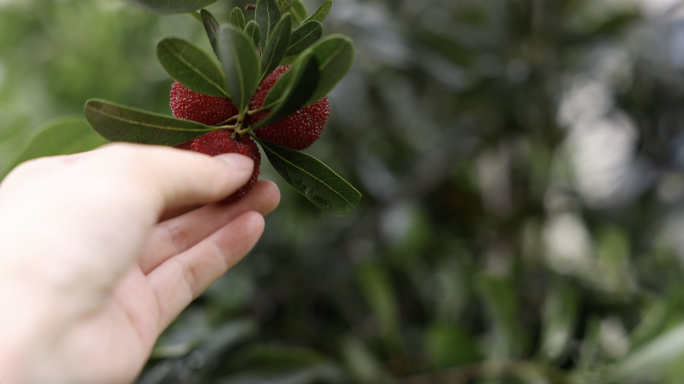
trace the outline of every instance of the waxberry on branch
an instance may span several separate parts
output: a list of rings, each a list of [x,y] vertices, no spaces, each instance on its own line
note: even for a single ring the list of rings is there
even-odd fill
[[[319,101],[307,107],[298,110],[288,117],[276,123],[259,128],[253,132],[260,138],[295,150],[302,150],[311,146],[315,141],[319,139],[330,114],[330,105],[327,96]],[[264,80],[251,101],[250,110],[257,110],[263,107],[264,100],[277,81],[289,70],[292,66],[280,66]],[[269,115],[270,111],[263,111],[248,117],[248,121],[252,126]]]
[[[309,16],[301,0],[258,0],[256,5],[245,9],[255,11],[254,20],[247,23],[242,10],[238,6],[230,12],[230,23],[222,26],[211,13],[202,7],[217,0],[201,0],[201,5],[193,6],[185,0],[138,0],[145,3],[145,10],[161,13],[190,12],[203,26],[214,54],[210,55],[189,41],[174,37],[163,38],[157,45],[157,56],[163,68],[175,82],[171,87],[170,106],[173,117],[98,99],[90,99],[85,106],[86,119],[95,130],[110,141],[125,141],[143,144],[172,146],[212,156],[230,153],[238,153],[253,158],[255,165],[251,179],[222,203],[233,203],[252,190],[260,172],[261,156],[258,145],[262,148],[274,169],[294,188],[317,206],[334,215],[343,216],[352,211],[360,201],[361,195],[354,187],[317,159],[299,151],[309,147],[320,138],[330,114],[330,106],[327,95],[352,68],[355,53],[353,43],[349,38],[338,34],[323,38],[323,21],[332,8],[332,0],[328,0]],[[299,26],[292,31],[290,23],[296,13]],[[290,67],[279,63],[294,63]]]

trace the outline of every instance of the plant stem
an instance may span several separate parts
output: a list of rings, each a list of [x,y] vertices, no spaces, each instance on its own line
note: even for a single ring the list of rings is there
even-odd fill
[[[239,135],[250,134],[253,130],[255,128],[251,127],[248,127],[244,129],[239,129],[236,131]]]
[[[216,125],[218,126],[222,126],[230,122],[238,119],[238,115],[236,115]]]
[[[246,113],[250,116],[261,112],[266,111],[273,107],[275,105],[281,101],[279,100],[278,100],[267,106],[262,106],[262,107],[255,110],[249,111]]]
[[[216,130],[221,129],[235,130],[237,127],[237,125],[226,125],[224,126],[215,126]]]

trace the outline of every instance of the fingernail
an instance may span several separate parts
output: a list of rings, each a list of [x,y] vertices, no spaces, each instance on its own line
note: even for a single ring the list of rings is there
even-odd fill
[[[231,154],[224,154],[215,157],[226,162],[230,164],[234,169],[239,170],[253,170],[254,163],[252,159],[246,156],[238,154],[233,153]]]

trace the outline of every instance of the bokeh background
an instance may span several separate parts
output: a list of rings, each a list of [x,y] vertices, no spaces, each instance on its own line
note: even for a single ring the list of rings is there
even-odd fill
[[[282,204],[267,220],[266,234],[253,252],[187,309],[161,338],[139,384],[476,383],[681,383],[684,379],[684,47],[684,5],[674,0],[338,0],[325,24],[325,34],[340,32],[353,37],[359,51],[354,69],[330,96],[332,115],[322,138],[309,151],[358,187],[365,197],[350,216],[338,219],[318,210],[265,166],[262,173],[281,186]],[[201,24],[188,15],[157,16],[115,0],[0,0],[0,175],[5,175],[42,124],[60,116],[81,116],[85,99],[97,97],[170,115],[168,96],[172,82],[155,60],[155,43],[168,34],[188,39],[210,52]],[[242,0],[222,0],[208,8],[224,23],[231,8],[249,3]],[[304,0],[311,12],[323,1]]]

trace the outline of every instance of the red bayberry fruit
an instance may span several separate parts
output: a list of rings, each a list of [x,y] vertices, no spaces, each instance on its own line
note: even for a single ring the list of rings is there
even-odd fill
[[[242,187],[234,193],[222,201],[223,204],[229,204],[239,200],[252,189],[257,181],[260,170],[261,156],[258,148],[255,142],[247,136],[243,136],[236,139],[232,139],[232,132],[225,130],[217,130],[202,136],[192,141],[191,151],[198,152],[213,156],[229,153],[238,153],[251,158],[254,160],[254,171],[249,181]]]
[[[330,113],[330,106],[327,96],[316,103],[301,109],[279,122],[256,129],[254,132],[259,138],[297,150],[305,149],[312,145],[321,135]],[[280,77],[288,70],[291,66],[280,66],[263,81],[260,87],[255,93],[250,105],[251,111],[261,108],[268,93]],[[266,117],[271,112],[265,111],[249,117],[248,122],[252,125]]]
[[[175,146],[175,148],[186,150],[190,150],[192,144],[194,140],[195,139],[188,141],[182,144]]]
[[[174,117],[182,119],[195,121],[206,125],[213,126],[225,121],[238,114],[238,110],[234,105],[230,99],[205,95],[194,92],[188,89],[176,81],[172,87],[170,98],[170,106],[173,113]]]

